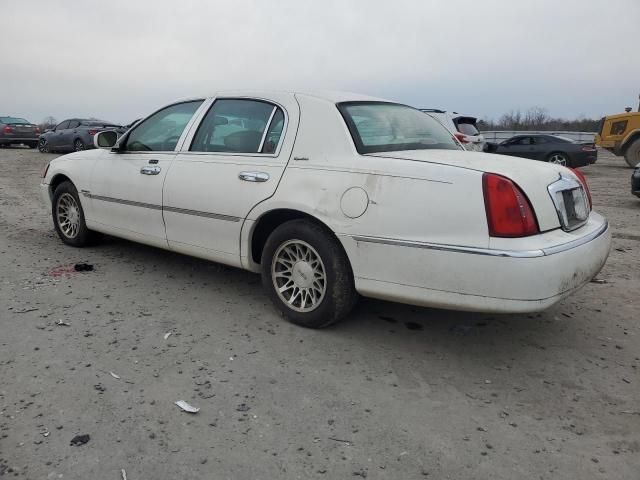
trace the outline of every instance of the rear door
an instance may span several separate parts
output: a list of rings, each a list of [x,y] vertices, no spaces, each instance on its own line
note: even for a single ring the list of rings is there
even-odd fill
[[[168,242],[172,249],[240,267],[240,231],[244,220],[253,207],[274,193],[290,156],[299,119],[299,108],[293,96],[283,97],[279,101],[251,98],[216,98],[198,126],[187,139],[182,150],[178,155],[165,181],[163,209]]]
[[[122,237],[166,248],[167,244],[162,212],[162,190],[166,175],[176,154],[176,147],[204,101],[194,100],[171,105],[158,111],[137,125],[122,142],[119,152],[101,150],[102,156],[94,165],[92,173],[91,190],[84,194],[92,199],[92,216],[91,221],[97,223],[100,230],[111,232]]]

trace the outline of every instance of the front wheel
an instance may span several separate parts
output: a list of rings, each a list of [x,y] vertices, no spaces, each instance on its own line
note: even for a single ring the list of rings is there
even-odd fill
[[[95,236],[95,233],[87,228],[83,209],[78,194],[77,190],[71,182],[66,181],[58,185],[54,193],[52,201],[52,211],[53,221],[56,231],[63,242],[69,245],[77,247],[83,247],[91,243]]]
[[[269,236],[262,254],[262,281],[274,304],[291,323],[310,328],[320,328],[325,327],[342,319],[351,311],[357,299],[351,267],[344,251],[337,239],[323,227],[307,220],[292,220],[281,225]]]
[[[80,139],[76,139],[74,143],[74,149],[76,152],[85,150],[85,146],[82,140]]]
[[[50,149],[50,148],[47,141],[43,138],[38,141],[38,150],[42,153],[49,153]]]

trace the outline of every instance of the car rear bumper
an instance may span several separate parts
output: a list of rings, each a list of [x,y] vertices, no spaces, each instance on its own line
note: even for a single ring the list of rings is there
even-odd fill
[[[38,135],[34,136],[22,135],[16,135],[15,137],[11,136],[4,136],[0,137],[0,144],[10,144],[31,143],[37,143],[39,137]]]
[[[577,154],[573,154],[570,159],[569,166],[574,168],[577,167],[581,167],[596,163],[597,159],[597,151],[595,152],[581,152]]]
[[[609,253],[611,235],[607,220],[593,212],[588,224],[571,233],[548,232],[537,236],[538,247],[522,249],[482,249],[401,241],[368,237],[340,237],[353,265],[356,287],[361,295],[423,306],[461,310],[505,313],[528,312],[544,310],[575,291],[595,277],[605,263]]]

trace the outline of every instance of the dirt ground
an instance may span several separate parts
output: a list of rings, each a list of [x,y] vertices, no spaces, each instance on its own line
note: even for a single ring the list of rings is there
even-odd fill
[[[583,169],[590,183],[596,209],[607,216],[614,230],[610,259],[598,277],[607,283],[592,283],[550,310],[536,315],[496,316],[426,309],[363,299],[350,319],[327,330],[313,331],[290,325],[275,313],[254,274],[109,237],[93,248],[75,249],[61,244],[37,195],[41,169],[55,156],[16,148],[0,151],[0,477],[39,479],[120,479],[124,468],[128,479],[290,479],[326,478],[415,479],[640,479],[640,314],[640,200],[630,195],[630,170],[623,161],[601,153],[598,163]],[[196,415],[183,412],[173,402],[182,399],[201,409]],[[78,262],[93,263],[95,271],[75,273],[68,268]],[[83,433],[91,436],[87,444],[75,446],[70,441]]]

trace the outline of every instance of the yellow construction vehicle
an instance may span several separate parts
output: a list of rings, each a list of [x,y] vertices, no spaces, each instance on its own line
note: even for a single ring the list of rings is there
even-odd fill
[[[640,163],[640,105],[637,112],[632,112],[630,107],[625,108],[625,113],[610,115],[602,118],[599,127],[599,131],[595,138],[595,144],[611,152],[618,156],[623,156],[630,167],[634,167]]]

